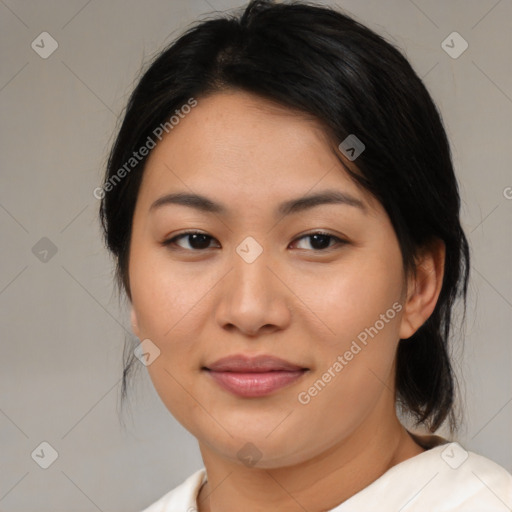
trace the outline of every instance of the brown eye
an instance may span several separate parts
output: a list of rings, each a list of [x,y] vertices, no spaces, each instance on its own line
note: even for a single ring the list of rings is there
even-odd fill
[[[187,250],[198,251],[208,249],[210,241],[214,238],[202,232],[187,232],[176,236],[161,243],[163,244],[161,245],[168,246],[178,245],[179,248]],[[183,239],[188,239],[189,247],[184,247],[176,243],[177,241]]]
[[[333,247],[333,246],[346,244],[348,242],[336,236],[323,232],[315,232],[304,235],[296,240],[310,239],[310,246],[313,247],[314,252],[324,251]],[[336,242],[332,245],[330,245],[330,241]]]

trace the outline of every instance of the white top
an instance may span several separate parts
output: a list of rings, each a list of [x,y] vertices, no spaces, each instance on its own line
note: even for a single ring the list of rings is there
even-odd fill
[[[392,467],[371,484],[328,512],[448,512],[504,512],[512,510],[512,475],[499,465],[487,458],[466,450],[457,442],[450,442],[430,449],[406,460]],[[197,512],[197,496],[202,484],[207,481],[205,468],[201,468],[189,477],[181,484],[141,512]]]

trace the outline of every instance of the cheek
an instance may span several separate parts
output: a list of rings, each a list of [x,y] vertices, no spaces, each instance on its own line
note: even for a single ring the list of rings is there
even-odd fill
[[[130,267],[130,278],[133,302],[133,306],[137,314],[139,328],[146,337],[154,337],[161,340],[173,337],[180,328],[188,315],[193,314],[208,289],[212,287],[215,281],[208,277],[196,265],[180,265],[166,257],[164,249],[146,248],[141,245],[131,254]]]
[[[160,251],[150,247],[145,249],[141,243],[130,257],[130,278],[132,294],[132,304],[136,314],[141,339],[149,338],[160,350],[158,357],[146,368],[156,391],[171,414],[187,428],[192,427],[188,423],[190,418],[195,412],[195,403],[187,392],[186,377],[190,378],[197,369],[196,344],[189,342],[199,338],[197,333],[202,327],[197,320],[198,311],[203,311],[204,303],[200,300],[206,293],[207,278],[189,274],[167,260]]]
[[[360,253],[323,269],[319,266],[315,273],[303,274],[294,287],[296,293],[310,309],[313,314],[322,322],[322,332],[326,332],[325,345],[339,348],[349,340],[353,339],[366,328],[371,328],[378,320],[381,327],[381,316],[391,309],[385,320],[392,320],[397,316],[393,304],[399,302],[402,294],[402,273],[400,255],[396,255],[394,250],[390,250],[388,255],[380,253],[383,257],[374,257],[379,252],[368,252],[368,256]],[[397,328],[396,322],[386,322],[386,326],[393,324]]]
[[[314,351],[317,363],[314,372],[301,388],[302,395],[297,397],[311,425],[311,429],[321,431],[325,434],[325,442],[336,437],[340,429],[347,434],[356,428],[361,420],[383,399],[388,404],[393,402],[394,364],[401,316],[400,291],[401,267],[392,268],[388,265],[365,265],[360,260],[357,266],[362,273],[348,272],[330,280],[318,295],[318,305],[329,303],[328,307],[317,313],[335,333],[316,341]]]
[[[385,388],[393,386],[392,369],[398,342],[402,306],[400,302],[402,291],[402,268],[399,248],[389,245],[346,260],[334,270],[325,275],[303,279],[300,293],[305,293],[315,285],[315,294],[310,293],[305,301],[328,328],[328,335],[318,338],[314,351],[318,358],[318,364],[307,386],[316,386],[306,395],[305,400],[311,399],[319,413],[325,406],[335,418],[351,410],[357,419],[357,411],[364,412]],[[339,408],[329,408],[329,404],[338,404],[345,412],[339,414]]]

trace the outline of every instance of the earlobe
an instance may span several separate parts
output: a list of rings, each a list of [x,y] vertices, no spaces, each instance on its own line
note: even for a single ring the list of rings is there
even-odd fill
[[[416,269],[416,276],[411,276],[409,280],[406,300],[400,328],[400,339],[406,339],[412,336],[427,320],[431,315],[435,308],[442,286],[444,273],[445,255],[445,243],[439,239],[424,248],[417,262]]]
[[[133,306],[132,305],[130,316],[132,329],[135,335],[140,339],[140,334],[136,315],[135,311]]]

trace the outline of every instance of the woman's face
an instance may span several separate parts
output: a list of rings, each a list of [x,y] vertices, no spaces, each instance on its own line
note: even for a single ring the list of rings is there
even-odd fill
[[[238,92],[217,94],[201,100],[157,145],[148,159],[134,214],[129,265],[133,328],[140,340],[150,339],[158,356],[147,367],[157,392],[173,416],[206,447],[229,460],[239,463],[247,452],[263,467],[285,466],[310,459],[348,438],[371,417],[393,413],[394,358],[399,338],[404,337],[404,279],[400,249],[392,225],[382,206],[351,182],[318,125],[249,94]],[[256,377],[252,395],[225,389],[208,369],[218,359],[233,355],[275,355],[307,371],[273,373],[288,383],[280,388],[265,388],[269,375]],[[176,193],[201,195],[220,207],[218,211],[165,201],[152,207],[156,200]],[[302,203],[302,207],[279,210],[280,205],[329,191],[346,201]],[[198,231],[207,237],[182,236],[167,246],[163,242],[190,231]],[[238,379],[239,386],[250,384],[250,374]],[[328,233],[315,239],[314,232]]]

